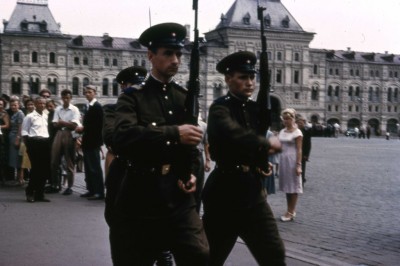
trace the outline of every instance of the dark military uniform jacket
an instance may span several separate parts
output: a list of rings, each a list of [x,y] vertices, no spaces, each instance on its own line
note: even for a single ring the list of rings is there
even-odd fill
[[[229,93],[228,94],[214,101],[209,110],[207,134],[208,134],[209,148],[211,157],[216,163],[216,167],[210,175],[203,191],[203,200],[205,208],[211,207],[236,208],[245,208],[253,206],[258,203],[265,201],[265,196],[261,182],[263,177],[255,169],[268,161],[268,152],[269,144],[266,138],[257,134],[257,129],[259,125],[258,113],[259,111],[258,105],[252,100],[242,100]]]
[[[115,117],[115,127],[113,142],[115,153],[122,159],[127,161],[128,167],[127,175],[122,185],[122,193],[117,201],[123,205],[128,204],[129,208],[133,207],[137,211],[150,215],[162,213],[167,213],[176,208],[183,208],[194,205],[193,196],[182,192],[177,185],[178,179],[188,180],[188,173],[193,173],[193,166],[197,160],[197,148],[180,144],[178,125],[184,124],[185,111],[184,104],[186,97],[187,91],[174,82],[163,84],[151,76],[143,85],[127,89],[120,96],[117,103]]]

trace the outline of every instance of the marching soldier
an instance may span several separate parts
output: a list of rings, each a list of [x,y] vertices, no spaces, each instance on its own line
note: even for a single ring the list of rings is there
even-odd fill
[[[211,158],[216,162],[216,166],[210,175],[203,190],[203,196],[204,212],[203,221],[210,247],[210,265],[217,265],[222,266],[236,242],[237,238],[241,237],[247,245],[259,265],[285,265],[285,253],[283,243],[280,237],[274,216],[266,200],[265,190],[263,189],[262,180],[269,170],[265,165],[269,154],[280,150],[280,142],[275,138],[267,139],[257,133],[257,127],[260,122],[258,116],[259,105],[250,99],[255,87],[255,69],[256,57],[253,53],[244,51],[232,54],[221,60],[217,65],[217,71],[225,75],[225,81],[229,88],[228,94],[214,101],[209,110],[208,125],[207,131]]]
[[[196,145],[201,141],[203,132],[195,126],[184,123],[184,104],[187,91],[173,81],[173,76],[177,73],[181,60],[183,43],[187,30],[181,25],[173,23],[163,23],[151,27],[142,33],[138,41],[148,49],[148,58],[152,65],[152,70],[149,77],[142,86],[134,86],[125,90],[118,99],[115,116],[115,130],[113,140],[114,150],[117,155],[127,162],[127,170],[115,200],[115,207],[120,218],[118,223],[119,234],[110,239],[111,243],[121,247],[113,256],[113,260],[116,265],[153,265],[162,250],[171,250],[178,265],[206,265],[208,258],[208,243],[199,216],[196,211],[196,205],[193,194],[196,188],[196,179],[195,175],[185,176],[187,169],[192,169],[197,160]],[[189,156],[193,158],[191,165],[182,165],[182,161]]]

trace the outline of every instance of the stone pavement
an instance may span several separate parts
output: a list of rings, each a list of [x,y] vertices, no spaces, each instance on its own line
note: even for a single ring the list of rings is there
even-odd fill
[[[397,265],[400,258],[400,207],[398,203],[398,196],[400,188],[400,141],[394,140],[387,141],[382,138],[367,139],[337,138],[314,138],[310,161],[307,166],[307,181],[304,194],[299,197],[296,221],[285,223],[277,222],[287,249],[287,262],[289,266],[329,265]],[[48,195],[52,203],[25,203],[23,189],[19,187],[9,188],[0,188],[0,266],[43,265],[111,265],[106,224],[103,217],[104,201],[88,201],[77,196],[84,191],[83,174],[77,174],[73,196]],[[257,265],[244,244],[239,239],[225,266],[250,266]],[[285,195],[280,192],[267,198],[277,218],[284,213],[286,206]]]

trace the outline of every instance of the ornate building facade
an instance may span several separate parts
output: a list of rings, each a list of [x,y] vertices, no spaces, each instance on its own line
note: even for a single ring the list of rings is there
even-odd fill
[[[309,48],[315,34],[304,30],[279,0],[260,0],[260,5],[266,7],[263,20],[266,31],[271,83],[271,99],[274,127],[279,127],[279,114],[282,109],[288,107],[294,108],[315,124],[338,123],[344,128],[370,124],[377,132],[396,131],[399,121],[400,55],[356,52],[349,49],[344,51]],[[120,90],[115,80],[117,73],[124,68],[134,65],[141,65],[150,70],[145,48],[141,46],[135,38],[120,38],[107,35],[99,36],[67,35],[62,33],[60,27],[53,18],[47,0],[18,0],[9,21],[4,21],[4,31],[0,35],[0,92],[6,94],[27,95],[36,95],[42,88],[49,88],[57,97],[65,87],[73,91],[75,104],[84,106],[85,101],[83,94],[83,86],[90,83],[100,88],[98,98],[101,103],[115,102]],[[216,63],[226,55],[241,50],[247,50],[258,54],[261,50],[260,23],[257,17],[257,0],[236,0],[225,14],[221,15],[220,21],[215,29],[205,34],[205,40],[200,47],[201,56],[200,69],[202,115],[206,118],[208,108],[215,98],[225,94],[227,90],[223,77],[215,69]],[[185,86],[189,78],[189,65],[191,44],[188,36],[187,43],[184,49],[180,71],[176,77],[177,82]]]

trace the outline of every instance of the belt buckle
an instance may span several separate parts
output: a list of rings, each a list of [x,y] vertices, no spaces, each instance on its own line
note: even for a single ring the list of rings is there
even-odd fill
[[[249,172],[250,168],[249,166],[245,165],[240,165],[243,172],[245,173]]]
[[[161,170],[161,174],[163,175],[167,175],[170,171],[170,166],[172,165],[168,164],[164,164],[166,165],[162,165]]]

